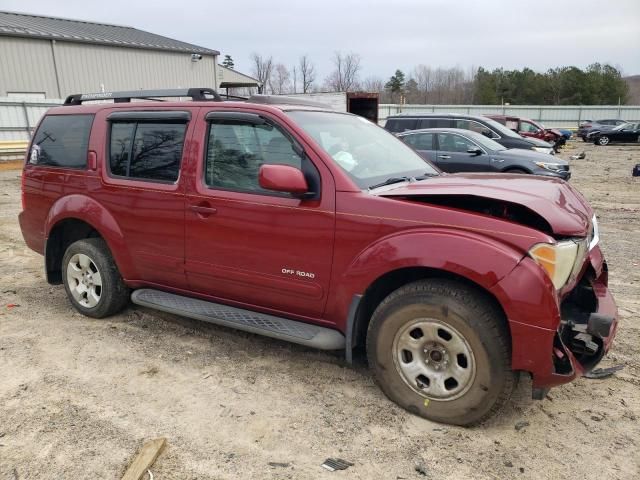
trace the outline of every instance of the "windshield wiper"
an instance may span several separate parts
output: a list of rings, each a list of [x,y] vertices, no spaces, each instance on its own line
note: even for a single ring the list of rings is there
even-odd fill
[[[407,181],[410,182],[418,181],[439,175],[436,173],[427,172],[423,174],[415,177],[403,176],[395,177],[391,177],[380,183],[369,186],[368,189],[370,190],[384,186]]]
[[[402,176],[400,177],[391,177],[380,183],[369,186],[368,189],[370,190],[384,186],[402,182],[415,180],[414,177]]]

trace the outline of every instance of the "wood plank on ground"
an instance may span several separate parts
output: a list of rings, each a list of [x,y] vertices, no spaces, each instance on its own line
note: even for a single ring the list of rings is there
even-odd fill
[[[166,445],[166,438],[162,437],[147,441],[129,466],[121,480],[140,480],[146,471],[151,467]]]

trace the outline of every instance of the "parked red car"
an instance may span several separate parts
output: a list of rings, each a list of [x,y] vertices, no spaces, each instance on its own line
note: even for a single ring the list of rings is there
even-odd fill
[[[482,422],[507,402],[521,372],[533,376],[534,397],[541,399],[549,387],[570,381],[596,366],[611,345],[617,326],[617,310],[608,288],[607,266],[600,249],[596,218],[586,200],[566,182],[556,178],[511,174],[443,174],[391,134],[363,118],[284,97],[255,96],[245,102],[224,102],[208,88],[165,91],[141,91],[70,96],[63,106],[50,109],[38,125],[24,166],[20,225],[28,247],[43,255],[48,282],[63,285],[73,306],[84,315],[100,318],[120,312],[129,302],[322,349],[344,349],[349,362],[355,345],[364,346],[375,378],[388,397],[415,414],[437,421],[465,425]],[[131,98],[171,97],[192,97],[194,101],[130,102]],[[111,98],[116,102],[82,105],[85,101]]]
[[[554,150],[558,151],[566,142],[565,136],[558,129],[547,129],[542,125],[530,119],[513,116],[491,114],[485,116],[495,120],[524,137],[534,137],[547,142],[554,146]]]

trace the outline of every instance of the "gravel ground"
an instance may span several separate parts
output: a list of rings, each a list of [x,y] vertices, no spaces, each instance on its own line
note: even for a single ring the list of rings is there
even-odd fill
[[[610,266],[610,284],[620,308],[621,322],[614,348],[602,365],[625,364],[624,370],[606,380],[582,380],[552,390],[545,401],[530,401],[530,383],[522,381],[513,401],[498,417],[475,429],[444,426],[412,416],[387,400],[374,384],[361,358],[355,368],[346,367],[341,355],[317,351],[134,307],[107,320],[95,320],[76,314],[67,301],[62,287],[51,287],[44,281],[41,257],[25,248],[16,218],[20,208],[20,171],[0,171],[0,480],[119,478],[144,440],[165,435],[169,444],[152,468],[155,479],[198,479],[423,478],[442,479],[547,478],[624,479],[639,478],[640,417],[640,180],[630,177],[632,165],[640,161],[640,146],[597,147],[572,141],[562,157],[586,150],[586,159],[572,161],[573,183],[590,199],[598,214],[602,232],[602,245]],[[319,466],[328,457],[340,457],[355,463],[348,470],[330,473]]]

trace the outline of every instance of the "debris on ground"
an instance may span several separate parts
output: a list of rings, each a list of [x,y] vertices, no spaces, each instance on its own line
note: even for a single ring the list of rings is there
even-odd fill
[[[147,441],[132,462],[122,478],[122,480],[140,480],[145,473],[149,472],[152,479],[153,477],[149,470],[166,445],[166,438],[162,437]]]
[[[586,154],[585,151],[584,151],[579,154],[573,155],[570,158],[574,160],[582,159],[586,158]]]
[[[20,307],[20,305],[18,304],[9,303],[11,304],[7,304],[7,308],[10,309],[17,307]]]
[[[281,462],[268,462],[268,465],[272,467],[276,467],[285,468],[289,467],[291,465],[289,463]]]
[[[623,369],[625,365],[617,365],[612,367],[604,368],[597,368],[591,371],[584,374],[584,377],[590,379],[599,379],[606,378]]]
[[[423,476],[427,476],[428,472],[427,468],[424,464],[420,463],[417,463],[414,469],[417,473]]]
[[[523,420],[516,422],[515,426],[514,427],[516,431],[519,431],[524,428],[530,426],[530,422]]]
[[[326,469],[330,471],[345,470],[349,467],[355,465],[348,461],[338,458],[327,458],[321,466]]]

